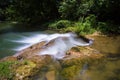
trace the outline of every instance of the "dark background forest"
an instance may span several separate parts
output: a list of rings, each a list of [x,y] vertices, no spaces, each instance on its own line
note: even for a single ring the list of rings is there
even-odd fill
[[[104,33],[115,34],[119,34],[120,32],[120,0],[0,0],[0,21],[15,21],[28,24],[35,25],[41,25],[45,24],[46,25],[41,27],[44,27],[46,29],[50,28],[53,29],[62,29],[65,31],[74,31],[79,34],[81,34],[85,32],[87,33],[91,33],[95,31],[93,30],[97,30],[100,31]]]

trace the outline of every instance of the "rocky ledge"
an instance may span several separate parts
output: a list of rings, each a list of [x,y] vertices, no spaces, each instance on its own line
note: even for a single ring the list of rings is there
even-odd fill
[[[29,48],[23,50],[19,52],[15,55],[6,57],[0,60],[0,80],[39,80],[61,80],[77,80],[75,76],[78,72],[76,72],[81,70],[84,65],[84,64],[88,63],[87,64],[94,62],[92,61],[100,61],[105,58],[105,55],[104,55],[93,49],[89,46],[85,47],[74,47],[69,50],[66,52],[66,56],[63,58],[58,60],[49,55],[37,55],[37,53],[44,49],[48,48],[47,47],[52,45],[55,40],[53,40],[46,44],[46,42],[45,41],[41,42],[29,47]]]

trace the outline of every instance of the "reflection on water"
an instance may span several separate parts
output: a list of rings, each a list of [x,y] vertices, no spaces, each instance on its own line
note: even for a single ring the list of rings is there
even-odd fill
[[[81,76],[80,79],[81,80],[120,80],[120,66],[119,68],[120,64],[120,58],[119,60],[111,61],[109,61],[109,60],[105,62],[104,60],[103,63],[100,63],[94,64],[88,67],[88,70],[84,73],[85,74]]]
[[[120,36],[109,37],[105,36],[95,36],[93,37],[95,41],[94,42],[92,46],[92,48],[96,49],[97,50],[101,53],[106,54],[109,56],[104,59],[101,59],[101,61],[92,61],[92,63],[83,64],[81,68],[80,65],[72,65],[68,67],[63,67],[63,69],[61,70],[66,71],[63,73],[67,73],[63,75],[65,76],[69,76],[67,75],[71,76],[73,74],[75,75],[71,77],[73,78],[63,78],[60,80],[120,80],[120,43],[119,45],[120,40]],[[77,71],[75,73],[74,69],[75,70]],[[69,71],[69,70],[73,70],[73,71]]]
[[[108,58],[100,61],[94,61],[91,63],[86,63],[82,65],[77,64],[77,65],[64,66],[61,71],[60,70],[62,76],[61,79],[57,79],[60,80],[120,80],[120,59],[112,59]]]
[[[94,43],[92,47],[98,50],[102,53],[108,53],[112,55],[113,54],[119,54],[120,56],[120,36],[109,37],[105,36],[94,36],[93,38],[95,39]]]
[[[120,36],[109,37],[105,36],[94,36],[93,38],[95,39],[94,44],[91,46],[102,53],[110,55],[105,59],[107,60],[103,60],[99,62],[95,62],[95,61],[91,64],[89,64],[88,68],[85,72],[84,75],[81,75],[78,80],[120,80],[120,42],[119,44],[120,40]]]

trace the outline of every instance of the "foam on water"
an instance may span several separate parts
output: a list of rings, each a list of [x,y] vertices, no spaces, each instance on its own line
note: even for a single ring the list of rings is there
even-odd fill
[[[77,35],[73,33],[66,33],[64,34],[38,34],[27,37],[23,37],[22,39],[18,40],[11,40],[14,42],[21,43],[23,44],[24,42],[24,45],[17,48],[14,48],[14,50],[20,51],[29,47],[33,45],[42,41],[46,41],[48,43],[52,40],[54,40],[53,44],[50,46],[46,48],[41,51],[40,51],[38,55],[46,55],[46,54],[54,56],[56,58],[60,59],[64,57],[67,50],[68,50],[73,47],[78,46],[87,46],[93,43],[93,41],[89,40],[89,42],[84,41],[82,38],[77,38]],[[67,39],[64,39],[65,38]]]

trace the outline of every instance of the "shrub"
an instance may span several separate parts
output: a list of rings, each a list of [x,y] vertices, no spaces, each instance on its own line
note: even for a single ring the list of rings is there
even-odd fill
[[[94,15],[91,15],[87,17],[84,19],[85,18],[81,18],[78,22],[74,22],[74,25],[71,27],[66,28],[65,31],[73,31],[77,33],[79,35],[84,34],[82,35],[91,33],[95,32],[95,29],[97,25],[96,18]]]
[[[111,34],[115,33],[113,34],[119,34],[120,32],[120,26],[118,25],[114,25],[113,23],[109,22],[98,22],[98,28],[97,29],[106,34],[109,34],[107,33]]]
[[[59,7],[59,11],[58,9],[59,13],[61,13],[61,17],[64,19],[74,20],[78,20],[80,18],[89,14],[91,9],[92,8],[94,4],[94,0],[66,0],[62,1]]]
[[[72,22],[68,20],[61,20],[57,21],[48,25],[49,28],[54,29],[59,29],[68,27],[72,25]]]
[[[92,33],[96,30],[91,27],[91,23],[85,22],[84,23],[80,22],[76,22],[75,25],[75,29],[76,27],[75,31],[78,35],[83,34],[87,34]]]

